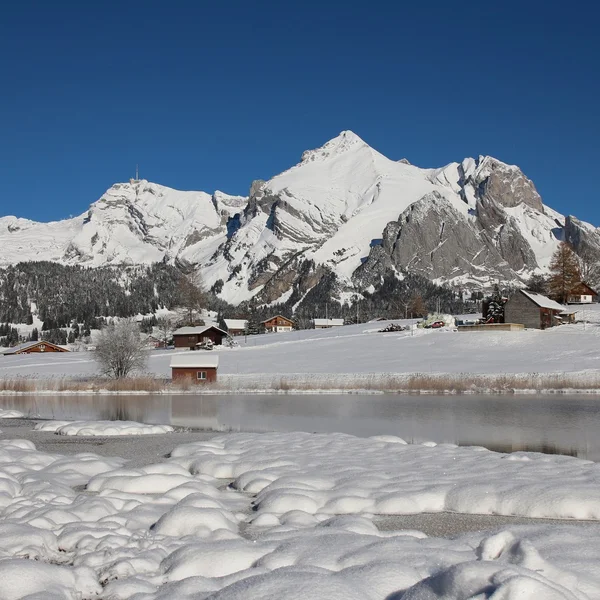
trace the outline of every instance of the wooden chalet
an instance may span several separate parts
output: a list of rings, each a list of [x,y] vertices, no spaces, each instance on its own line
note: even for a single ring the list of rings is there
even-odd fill
[[[197,384],[211,383],[217,381],[218,357],[209,353],[193,352],[195,353],[184,353],[174,355],[171,359],[170,365],[172,374],[172,381],[181,381],[186,380],[192,383]]]
[[[569,293],[567,299],[567,304],[588,304],[598,302],[598,293],[584,282],[579,282]]]
[[[280,315],[277,315],[266,320],[261,323],[264,327],[267,332],[272,332],[276,333],[293,331],[294,323],[292,320]]]
[[[524,290],[519,290],[509,298],[504,307],[504,319],[505,323],[513,323],[522,324],[527,328],[544,329],[555,326],[567,321],[571,321],[574,313],[564,306],[542,295]]]
[[[344,319],[320,318],[314,318],[312,321],[313,327],[316,329],[338,327],[344,325]]]
[[[35,353],[47,353],[70,352],[67,348],[62,347],[47,341],[42,340],[38,341],[34,341],[21,344],[3,352],[4,355],[15,355]]]
[[[173,334],[174,344],[175,348],[184,348],[195,349],[199,346],[206,343],[210,343],[214,345],[221,345],[223,340],[229,334],[221,329],[213,325],[192,327],[182,327],[176,330]]]
[[[224,319],[224,321],[228,334],[234,336],[242,335],[247,332],[248,325],[248,321],[244,319]]]

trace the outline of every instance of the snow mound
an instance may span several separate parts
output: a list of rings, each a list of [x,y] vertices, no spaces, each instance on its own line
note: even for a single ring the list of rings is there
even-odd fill
[[[0,419],[19,418],[23,418],[25,415],[19,411],[15,410],[5,409],[0,409]]]
[[[38,431],[53,432],[59,435],[70,436],[121,436],[136,435],[159,434],[170,433],[174,431],[173,427],[166,425],[152,425],[129,421],[82,421],[78,422],[62,421],[49,421],[47,422],[39,423],[33,428]]]
[[[71,590],[78,590],[77,597],[88,598],[99,595],[102,589],[96,578],[95,573],[90,567],[76,568],[47,564],[41,564],[35,561],[23,560],[0,561],[0,597],[4,600],[19,600],[23,598],[32,598],[50,600],[67,599],[76,598]]]
[[[518,513],[586,514],[598,518],[600,472],[597,464],[568,457],[528,454],[506,455],[477,448],[404,444],[402,439],[387,435],[364,439],[344,435],[278,434],[235,434],[179,446],[166,461],[130,469],[123,460],[86,453],[69,456],[40,452],[27,440],[0,440],[0,600],[68,600],[100,598],[152,600],[247,600],[254,597],[263,600],[459,600],[491,598],[506,600],[600,600],[600,524],[514,526],[495,532],[475,532],[452,539],[433,538],[411,530],[379,531],[375,515],[386,502],[390,511],[427,511],[437,504],[463,511]],[[529,460],[506,460],[515,456]]]
[[[458,447],[452,444],[402,444],[401,440],[363,439],[344,434],[270,433],[216,437],[208,441],[178,447],[171,453],[176,462],[191,472],[234,481],[231,485],[237,490],[256,495],[253,502],[255,511],[277,516],[296,510],[313,515],[370,514],[395,515],[445,511],[482,514],[517,515],[531,517],[600,519],[600,464],[565,456],[529,453],[527,461],[516,460],[521,454],[506,455],[481,448]]]

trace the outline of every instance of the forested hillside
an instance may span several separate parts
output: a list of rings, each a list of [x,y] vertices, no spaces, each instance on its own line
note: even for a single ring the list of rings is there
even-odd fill
[[[0,322],[32,323],[31,305],[36,308],[38,318],[43,322],[51,321],[54,327],[66,327],[74,320],[79,323],[90,324],[98,317],[115,316],[124,317],[155,312],[160,306],[171,307],[177,305],[180,282],[183,276],[177,268],[161,263],[131,267],[120,267],[110,266],[94,268],[67,266],[51,262],[26,262],[0,269]]]
[[[153,314],[160,308],[173,309],[190,307],[188,277],[177,267],[163,263],[135,266],[107,266],[92,268],[69,266],[51,262],[24,262],[0,270],[0,341],[5,345],[13,345],[24,339],[37,339],[38,334],[45,339],[63,344],[100,327],[106,317],[128,317]],[[223,324],[222,318],[244,318],[249,320],[251,333],[261,332],[260,323],[277,313],[293,318],[298,328],[309,328],[314,317],[342,318],[347,322],[362,322],[377,318],[389,319],[423,315],[433,311],[460,313],[476,306],[463,302],[461,293],[435,284],[420,275],[406,274],[400,280],[390,270],[377,286],[371,286],[361,294],[349,293],[333,271],[307,263],[294,284],[292,291],[285,303],[266,305],[250,301],[234,307],[219,299],[213,291],[205,292],[197,305],[216,312],[219,323]],[[35,329],[24,336],[9,324],[34,323],[34,316],[42,322],[41,330]],[[143,329],[149,333],[154,323],[147,319],[142,322]],[[346,296],[345,303],[335,299]]]

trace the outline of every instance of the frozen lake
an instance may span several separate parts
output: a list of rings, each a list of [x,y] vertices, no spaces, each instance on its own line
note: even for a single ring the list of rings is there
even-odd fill
[[[114,419],[227,431],[271,431],[342,432],[364,437],[385,434],[397,435],[411,442],[431,441],[484,446],[490,449],[507,452],[522,450],[565,454],[600,461],[600,400],[597,396],[577,395],[472,396],[332,395],[157,395],[130,396],[102,395],[10,396],[0,397],[0,407],[17,409],[32,417],[55,419]]]

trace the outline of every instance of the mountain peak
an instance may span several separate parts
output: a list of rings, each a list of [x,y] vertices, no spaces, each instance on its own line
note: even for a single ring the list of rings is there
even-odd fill
[[[330,140],[321,147],[313,150],[308,150],[303,153],[301,161],[304,164],[317,161],[323,161],[346,152],[352,149],[369,146],[360,137],[350,130],[346,130],[341,132],[338,136]]]

